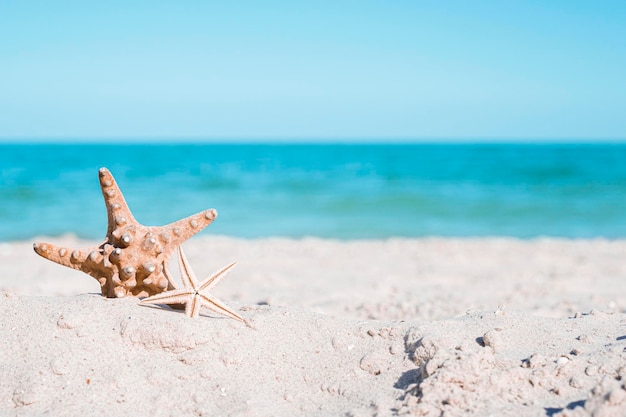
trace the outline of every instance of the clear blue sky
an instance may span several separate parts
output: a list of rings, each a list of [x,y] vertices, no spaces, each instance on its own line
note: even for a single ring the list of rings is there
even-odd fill
[[[68,139],[112,138],[265,139],[464,139],[626,139],[626,1],[345,1],[219,1],[60,1],[0,0],[0,139],[37,138]]]

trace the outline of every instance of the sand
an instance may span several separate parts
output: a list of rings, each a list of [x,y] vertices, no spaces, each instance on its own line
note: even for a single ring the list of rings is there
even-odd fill
[[[199,279],[235,260],[238,265],[212,292],[249,321],[249,326],[206,312],[195,320],[167,307],[139,306],[137,298],[105,299],[99,295],[99,285],[92,277],[43,260],[32,251],[32,242],[0,243],[0,415],[22,416],[59,415],[234,416],[625,416],[626,404],[626,241],[537,239],[528,241],[498,238],[470,239],[398,239],[344,242],[309,238],[297,240],[275,238],[252,240],[197,235],[183,246]],[[76,247],[96,244],[68,237],[32,239]],[[170,267],[177,277],[177,264]]]

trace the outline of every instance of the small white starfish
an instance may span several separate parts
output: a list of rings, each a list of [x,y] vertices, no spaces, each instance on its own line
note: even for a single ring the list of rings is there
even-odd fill
[[[201,282],[198,282],[194,272],[190,267],[186,257],[180,246],[178,251],[181,276],[185,289],[175,289],[151,296],[142,300],[141,304],[186,304],[185,314],[190,317],[194,318],[198,316],[202,305],[215,312],[240,321],[245,323],[245,320],[222,302],[208,293],[231,268],[235,266],[235,262],[213,274]]]

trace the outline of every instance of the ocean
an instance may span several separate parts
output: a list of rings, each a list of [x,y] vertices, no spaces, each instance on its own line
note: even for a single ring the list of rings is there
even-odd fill
[[[626,238],[626,144],[610,144],[304,144],[300,145],[280,144],[0,144],[0,241],[25,240],[38,236],[56,236],[70,233],[84,238],[103,239],[106,231],[106,213],[98,181],[98,169],[105,166],[111,170],[137,220],[146,225],[163,225],[207,208],[217,208],[218,219],[201,233],[249,238],[275,236],[298,237],[311,236],[342,239],[441,236],[467,237],[486,236],[592,238]]]

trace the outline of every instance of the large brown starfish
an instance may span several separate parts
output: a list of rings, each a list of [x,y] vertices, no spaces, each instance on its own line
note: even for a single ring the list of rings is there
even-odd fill
[[[139,224],[134,218],[118,186],[110,172],[102,167],[99,171],[99,178],[108,216],[108,227],[105,241],[97,247],[77,250],[57,246],[47,243],[34,243],[34,251],[43,257],[61,265],[82,271],[97,279],[101,285],[102,295],[106,297],[122,297],[129,295],[144,297],[154,295],[175,287],[168,270],[169,258],[173,251],[185,241],[209,225],[217,216],[216,210],[210,209],[165,226],[156,226],[150,227]]]

